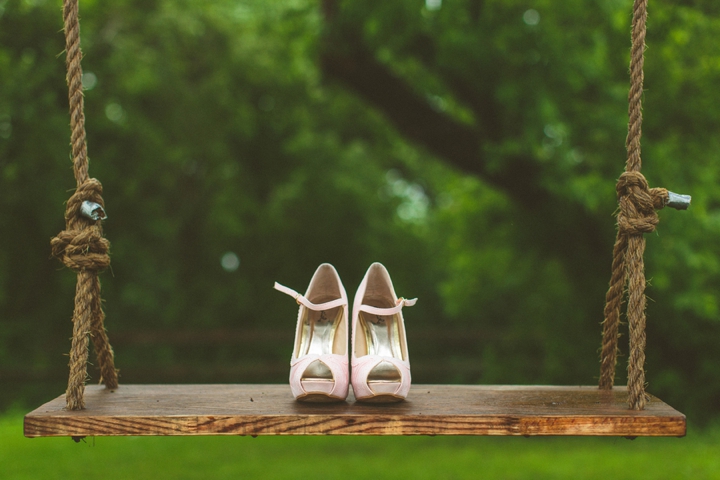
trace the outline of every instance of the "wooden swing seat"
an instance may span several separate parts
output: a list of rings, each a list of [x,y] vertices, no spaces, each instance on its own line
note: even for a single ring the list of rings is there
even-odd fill
[[[384,405],[355,403],[352,395],[347,402],[328,404],[308,404],[294,401],[288,385],[122,385],[114,391],[99,385],[86,387],[86,409],[77,411],[66,410],[64,394],[26,415],[24,421],[25,437],[71,436],[75,438],[89,436],[210,435],[498,435],[547,436],[551,435],[592,436],[666,436],[681,437],[686,434],[686,416],[651,395],[644,411],[628,410],[626,387],[616,387],[612,390],[599,390],[597,386],[514,386],[414,385],[405,402]]]

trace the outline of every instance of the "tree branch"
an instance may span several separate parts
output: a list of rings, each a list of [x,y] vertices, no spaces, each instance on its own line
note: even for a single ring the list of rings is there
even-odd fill
[[[406,139],[425,148],[459,170],[478,176],[488,183],[499,188],[522,207],[527,215],[524,220],[530,230],[552,239],[548,244],[553,255],[565,257],[570,268],[579,270],[578,275],[582,277],[589,270],[604,271],[606,265],[601,255],[607,248],[603,226],[596,218],[588,216],[581,205],[559,197],[545,188],[541,178],[551,172],[542,172],[538,163],[528,155],[505,156],[501,158],[489,158],[482,148],[484,143],[501,141],[504,135],[496,119],[497,110],[491,97],[483,98],[465,81],[444,73],[444,79],[453,90],[476,114],[480,128],[465,125],[436,109],[387,66],[378,60],[365,46],[357,26],[342,18],[335,0],[323,0],[323,7],[326,23],[320,57],[320,65],[325,78],[334,80],[372,105],[384,115]],[[593,265],[572,261],[570,257],[594,260]]]
[[[536,164],[526,157],[504,158],[502,164],[489,166],[482,149],[482,144],[488,138],[479,130],[460,123],[432,107],[430,103],[411,89],[406,82],[392,72],[361,45],[358,38],[349,38],[346,32],[342,42],[328,41],[320,59],[322,71],[326,78],[335,80],[373,105],[409,140],[426,148],[460,170],[477,175],[494,185],[503,189],[522,204],[529,205],[543,199],[547,194],[536,185],[539,172]]]

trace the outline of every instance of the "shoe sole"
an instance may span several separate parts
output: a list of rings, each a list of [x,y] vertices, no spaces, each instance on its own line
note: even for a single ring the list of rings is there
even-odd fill
[[[397,403],[405,400],[404,397],[388,394],[384,394],[382,395],[376,395],[369,397],[359,398],[355,399],[359,402],[368,403]]]
[[[335,397],[322,393],[309,393],[297,397],[296,400],[300,402],[313,403],[333,403],[345,401],[344,398]]]

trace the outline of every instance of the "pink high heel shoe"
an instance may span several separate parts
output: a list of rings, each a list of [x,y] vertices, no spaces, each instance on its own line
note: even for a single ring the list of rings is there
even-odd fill
[[[407,300],[396,296],[390,277],[385,267],[379,263],[373,263],[368,270],[355,296],[352,321],[352,384],[356,401],[385,403],[402,401],[407,397],[411,383],[410,368],[402,308],[414,305],[417,299]]]
[[[299,308],[294,348],[291,361],[290,384],[293,395],[298,401],[313,402],[327,402],[344,401],[348,395],[349,378],[347,348],[348,342],[348,302],[345,290],[335,269],[332,265],[325,263],[319,266],[312,278],[304,296],[285,286],[275,283],[274,288],[295,298]]]

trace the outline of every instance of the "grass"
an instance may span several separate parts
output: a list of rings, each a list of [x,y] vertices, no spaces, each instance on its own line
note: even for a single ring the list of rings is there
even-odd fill
[[[391,478],[434,479],[473,478],[532,479],[554,478],[615,479],[720,479],[720,425],[701,432],[690,430],[686,438],[639,438],[633,441],[620,438],[426,437],[126,437],[100,437],[77,444],[67,438],[26,439],[22,435],[22,413],[0,415],[0,479],[44,479],[91,478],[103,480],[171,478],[175,479],[242,478],[319,478],[368,479]]]

